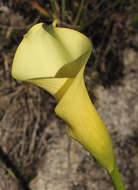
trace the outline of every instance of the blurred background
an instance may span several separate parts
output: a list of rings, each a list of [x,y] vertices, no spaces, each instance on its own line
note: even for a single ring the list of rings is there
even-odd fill
[[[127,190],[138,190],[138,80],[138,0],[132,0],[63,0],[0,0],[0,189],[3,190],[62,190],[114,190],[109,178],[104,170],[94,162],[89,153],[85,151],[83,147],[68,137],[65,130],[65,123],[56,116],[54,112],[54,108],[57,103],[47,92],[31,84],[14,80],[11,76],[11,68],[12,62],[16,49],[23,37],[30,27],[39,22],[43,22],[50,25],[55,18],[59,20],[58,26],[72,28],[81,32],[88,36],[92,41],[94,48],[93,52],[88,62],[85,72],[85,77],[86,85],[92,100],[107,126],[112,137],[118,165]]]

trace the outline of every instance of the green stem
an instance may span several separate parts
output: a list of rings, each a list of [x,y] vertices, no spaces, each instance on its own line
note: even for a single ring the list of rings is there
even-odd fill
[[[73,24],[76,25],[78,24],[76,23],[78,23],[80,18],[81,12],[83,8],[85,0],[81,0],[81,2],[76,16]]]
[[[115,188],[115,190],[125,190],[125,187],[121,177],[119,171],[117,167],[117,166],[116,164],[113,171],[109,173],[110,177]]]
[[[51,10],[52,8],[54,19],[57,19],[58,18],[57,13],[55,2],[55,0],[50,0]]]
[[[62,0],[61,3],[61,8],[62,20],[63,21],[65,17],[65,11],[66,5],[65,0]]]

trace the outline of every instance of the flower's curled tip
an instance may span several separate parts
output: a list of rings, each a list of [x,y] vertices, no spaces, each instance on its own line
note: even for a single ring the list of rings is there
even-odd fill
[[[59,22],[58,19],[55,19],[52,24],[53,28],[54,26],[55,28],[58,23]]]
[[[42,23],[36,25],[32,27],[22,41],[17,50],[15,55],[12,67],[12,73],[13,77],[20,80],[27,81],[31,82],[43,88],[53,95],[59,102],[55,109],[56,114],[64,120],[68,124],[67,130],[69,135],[81,143],[96,159],[100,164],[110,172],[114,169],[114,156],[112,144],[109,134],[103,122],[99,116],[96,110],[91,102],[86,89],[83,77],[84,69],[92,50],[92,45],[90,40],[85,36],[79,32],[71,29],[56,27],[57,20],[55,20],[52,25],[46,26]]]

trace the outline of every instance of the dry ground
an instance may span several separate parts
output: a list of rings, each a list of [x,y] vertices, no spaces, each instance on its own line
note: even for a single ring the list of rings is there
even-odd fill
[[[52,18],[46,18],[38,7],[34,9],[33,5],[24,0],[19,1],[5,0],[0,1],[0,190],[28,190],[62,190],[105,190],[103,189],[113,190],[112,185],[105,171],[97,165],[95,163],[87,152],[77,143],[67,137],[65,131],[65,123],[55,116],[54,109],[56,102],[53,98],[41,89],[30,84],[17,81],[12,78],[10,73],[13,57],[16,49],[24,33],[34,24],[41,21],[51,22]],[[138,55],[137,51],[138,45],[138,41],[136,33],[136,21],[130,18],[136,15],[123,13],[117,6],[113,9],[103,13],[101,16],[97,16],[106,8],[106,3],[94,10],[92,3],[88,3],[87,9],[85,5],[80,21],[78,25],[82,26],[81,31],[91,38],[94,44],[94,53],[88,63],[85,77],[88,90],[92,99],[110,131],[114,144],[118,164],[125,183],[128,190],[138,190],[138,122],[138,94],[138,74]],[[68,10],[66,19],[59,24],[74,28],[72,16],[72,12],[75,11],[79,5],[79,1],[75,0],[73,5],[74,7],[73,11]],[[36,2],[50,12],[50,7],[48,2],[40,0]],[[133,14],[132,7],[126,0],[125,10],[129,10]],[[81,23],[85,23],[89,18],[89,22],[93,17],[97,19],[85,26]],[[57,9],[59,12],[59,4],[57,3]],[[93,1],[96,6],[97,1]]]

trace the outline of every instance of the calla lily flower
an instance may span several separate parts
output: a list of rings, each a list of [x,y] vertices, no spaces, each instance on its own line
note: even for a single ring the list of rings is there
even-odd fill
[[[86,148],[102,167],[103,167],[107,170],[115,184],[114,176],[119,176],[115,161],[112,143],[110,136],[106,128],[104,123],[97,112],[88,95],[83,76],[85,67],[92,50],[92,45],[90,40],[85,36],[77,31],[70,29],[60,27],[56,27],[55,23],[47,26],[42,23],[40,23],[33,26],[24,37],[24,38],[17,49],[13,62],[12,69],[12,76],[16,79],[33,83],[41,87],[50,93],[54,97],[57,99],[58,103],[55,109],[56,114],[66,122],[67,126],[67,134],[80,143]],[[120,190],[124,190],[123,182],[120,182]]]

